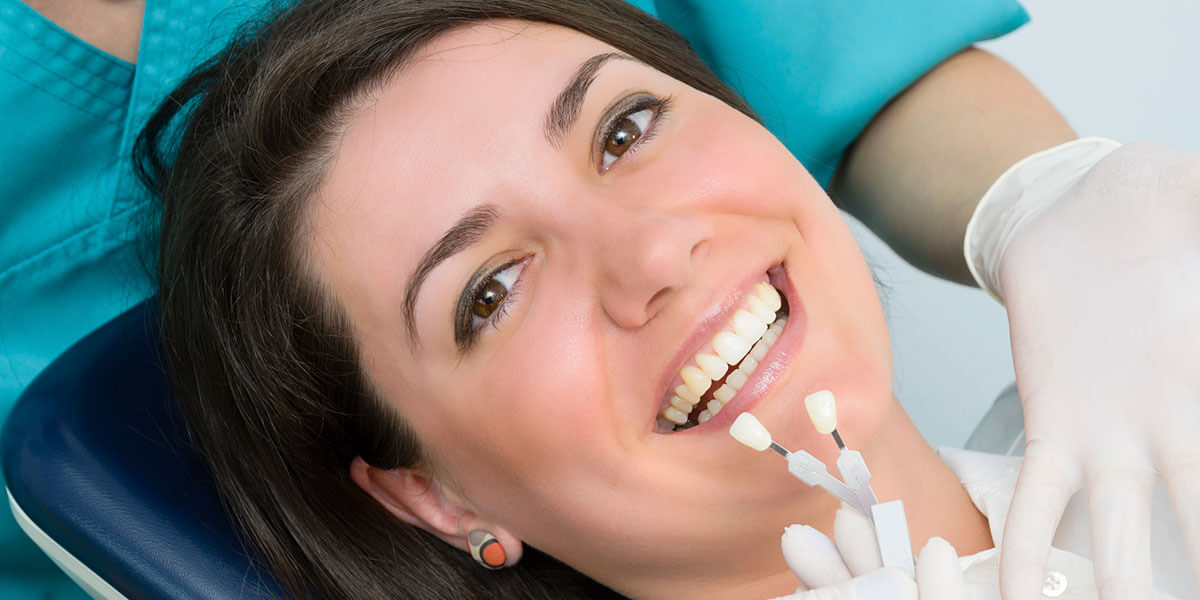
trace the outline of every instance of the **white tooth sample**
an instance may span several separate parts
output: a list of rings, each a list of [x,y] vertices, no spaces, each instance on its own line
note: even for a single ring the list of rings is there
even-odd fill
[[[755,359],[753,349],[750,354],[740,363],[737,372],[740,372],[747,376],[749,376],[759,364],[759,360]]]
[[[703,395],[711,385],[712,379],[697,367],[692,365],[688,365],[681,369],[680,374],[684,384],[692,393],[698,397]]]
[[[674,389],[675,395],[693,405],[699,403],[700,399],[700,395],[694,393],[685,385],[679,385]]]
[[[694,404],[673,395],[669,404],[685,414],[690,413],[690,412],[694,406]]]
[[[710,419],[712,415],[706,410],[702,410],[698,415],[698,423],[702,424],[703,423]]]
[[[747,302],[747,310],[768,324],[772,323],[775,319],[775,311],[770,308],[765,302],[754,295],[748,297]]]
[[[723,331],[713,337],[712,345],[718,356],[723,360],[730,365],[737,364],[749,351],[751,345],[733,332]]]
[[[766,355],[769,349],[770,344],[764,340],[761,340],[753,346],[749,355],[748,359],[753,359],[756,361],[761,361]]]
[[[729,374],[725,381],[725,387],[730,387],[735,390],[740,390],[744,385],[748,379],[747,374],[742,370],[747,360],[743,360],[742,366],[739,366],[739,369]]]
[[[721,386],[714,393],[712,401],[711,399],[709,408],[711,413],[711,403],[714,401],[724,404],[728,403],[733,398],[737,391],[737,390],[726,384]]]
[[[752,344],[759,340],[768,327],[768,324],[753,314],[745,310],[739,309],[734,315],[731,321],[734,332],[748,342]]]
[[[837,427],[836,403],[832,391],[822,390],[809,395],[805,399],[805,404],[810,418],[817,432],[823,434],[829,434]]]
[[[687,415],[672,406],[670,406],[663,410],[661,414],[667,420],[679,425],[684,425],[687,421]]]
[[[702,352],[695,355],[694,360],[701,370],[712,380],[717,380],[723,377],[726,373],[728,369],[728,365],[719,357],[713,354]]]
[[[774,311],[778,311],[782,306],[782,300],[778,291],[772,285],[759,283],[757,287],[757,295]]]
[[[725,405],[725,403],[715,399],[710,400],[705,409],[712,415],[714,416],[720,412]]]
[[[772,440],[768,430],[751,414],[746,412],[739,415],[729,429],[730,435],[739,442],[755,450],[762,451],[770,447]]]

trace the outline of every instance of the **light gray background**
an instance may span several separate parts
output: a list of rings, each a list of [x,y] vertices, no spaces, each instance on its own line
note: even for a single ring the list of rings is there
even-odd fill
[[[1200,152],[1200,0],[1024,0],[1033,21],[1010,35],[981,45],[1017,66],[1058,108],[1081,136],[1101,135],[1125,142],[1148,139],[1193,152]],[[855,223],[869,261],[892,290],[884,298],[893,338],[896,393],[931,444],[961,446],[998,393],[1014,379],[1004,310],[980,290],[937,280],[903,263],[889,249]]]

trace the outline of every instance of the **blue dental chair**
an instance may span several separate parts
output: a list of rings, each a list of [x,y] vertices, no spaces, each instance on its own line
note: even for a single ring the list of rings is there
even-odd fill
[[[230,523],[205,468],[189,444],[170,386],[158,340],[156,304],[151,300],[138,305],[81,340],[44,370],[17,402],[5,426],[0,443],[10,505],[21,527],[47,554],[93,597],[109,600],[164,600],[261,598],[278,596],[278,587],[252,559]],[[1011,389],[1005,391],[967,444],[969,448],[1001,453],[1023,450],[1019,399]]]
[[[188,443],[159,349],[156,305],[152,299],[137,306],[84,338],[44,370],[19,399],[5,426],[0,444],[10,506],[21,527],[57,564],[94,597],[106,599],[223,599],[273,597],[278,589],[267,574],[256,566],[225,515],[208,473]]]

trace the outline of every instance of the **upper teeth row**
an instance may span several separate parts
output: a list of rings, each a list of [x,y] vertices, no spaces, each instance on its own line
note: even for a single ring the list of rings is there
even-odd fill
[[[674,394],[660,416],[672,423],[681,425],[686,423],[688,415],[715,380],[724,377],[730,367],[742,361],[776,319],[776,313],[782,305],[782,300],[777,290],[767,282],[759,282],[747,297],[745,305],[734,313],[726,327],[717,333],[708,345],[695,354],[692,361],[682,367],[679,374],[683,383],[675,388]],[[721,403],[727,402],[729,398],[713,399]],[[756,365],[760,355],[751,369],[743,369],[748,374]],[[712,404],[710,400],[709,410],[714,414]],[[737,376],[736,372],[729,377]]]

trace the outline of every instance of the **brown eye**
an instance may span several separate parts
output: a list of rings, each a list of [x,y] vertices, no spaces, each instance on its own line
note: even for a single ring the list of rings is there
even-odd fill
[[[624,117],[616,126],[606,142],[605,151],[608,153],[619,157],[640,137],[642,130],[633,120],[628,117]]]
[[[658,107],[651,107],[632,110],[615,121],[605,134],[600,167],[603,173],[610,167],[624,154],[628,152],[636,143],[646,135],[647,130],[659,109]]]
[[[495,311],[504,300],[508,293],[506,286],[497,280],[493,279],[486,283],[476,296],[472,308],[472,315],[486,319]]]

